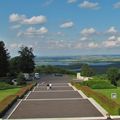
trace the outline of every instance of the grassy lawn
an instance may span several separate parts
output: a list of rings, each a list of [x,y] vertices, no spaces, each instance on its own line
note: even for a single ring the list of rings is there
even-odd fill
[[[111,98],[111,93],[117,93],[117,99],[114,100],[119,104],[120,104],[120,87],[116,88],[118,89],[96,89],[95,91],[99,92],[110,98]]]
[[[7,96],[12,95],[18,92],[20,88],[11,88],[13,89],[0,90],[0,101],[6,97]]]

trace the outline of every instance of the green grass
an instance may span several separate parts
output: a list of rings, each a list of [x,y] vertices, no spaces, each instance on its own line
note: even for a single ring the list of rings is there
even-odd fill
[[[14,88],[12,89],[0,90],[0,101],[4,99],[6,97],[10,95],[14,95],[16,93],[21,89],[19,88]]]
[[[117,93],[117,99],[113,99],[119,104],[120,104],[120,87],[116,88],[118,89],[96,89],[94,90],[103,94],[109,98],[111,99],[111,93]]]
[[[92,97],[94,99],[105,109],[112,115],[119,115],[120,114],[119,109],[120,107],[118,103],[110,99],[105,95],[101,93],[100,93],[96,90],[95,92],[95,89],[92,89],[86,86],[82,86],[78,83],[76,83],[72,82],[72,86],[73,85],[78,89],[82,90],[84,93],[85,94],[89,97]]]

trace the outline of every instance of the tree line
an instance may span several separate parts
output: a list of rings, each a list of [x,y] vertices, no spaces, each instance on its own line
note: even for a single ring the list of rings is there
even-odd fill
[[[119,69],[115,67],[112,67],[108,68],[107,72],[106,70],[107,79],[110,80],[111,84],[115,85],[116,87],[119,83],[120,85],[120,69]],[[81,68],[81,75],[83,76],[90,77],[95,75],[95,70],[92,68],[87,64],[83,64]]]
[[[10,56],[10,52],[9,54],[8,49],[6,49],[5,44],[3,41],[0,41],[0,77],[13,76],[19,75],[17,74],[21,72],[24,73],[32,73],[34,70],[35,66],[34,59],[35,57],[33,53],[33,49],[25,46],[22,46],[18,52],[19,55],[15,57],[11,58]]]

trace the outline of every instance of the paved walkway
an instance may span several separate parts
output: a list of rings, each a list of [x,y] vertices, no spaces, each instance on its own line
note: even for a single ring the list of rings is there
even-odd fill
[[[95,104],[91,104],[93,103],[81,93],[69,84],[69,79],[67,76],[61,77],[50,76],[46,77],[46,76],[39,81],[37,86],[31,91],[27,94],[25,98],[18,101],[18,102],[7,114],[4,118],[9,119],[33,119],[54,120],[80,120],[84,119],[89,120],[100,120],[105,119],[104,113],[98,108],[97,108]],[[51,90],[47,90],[47,86],[46,88],[47,83],[52,83],[52,88]]]

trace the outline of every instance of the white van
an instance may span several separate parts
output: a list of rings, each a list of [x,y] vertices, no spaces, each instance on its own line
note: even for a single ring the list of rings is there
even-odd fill
[[[35,73],[35,78],[38,79],[40,78],[40,74],[39,73]]]

